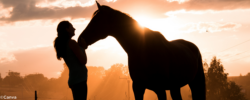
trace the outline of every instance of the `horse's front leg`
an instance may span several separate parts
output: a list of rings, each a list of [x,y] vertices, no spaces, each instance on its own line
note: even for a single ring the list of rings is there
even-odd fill
[[[182,100],[180,89],[181,88],[174,88],[176,89],[171,89],[170,92],[172,99],[173,100]]]
[[[132,85],[134,93],[135,99],[136,100],[143,100],[144,92],[145,94],[145,89],[146,89],[142,82],[138,82],[134,81]]]

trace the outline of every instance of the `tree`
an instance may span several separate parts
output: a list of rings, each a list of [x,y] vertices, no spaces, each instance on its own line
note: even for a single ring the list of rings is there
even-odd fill
[[[40,73],[35,73],[37,74],[31,74],[24,76],[24,79],[23,84],[34,90],[42,90],[45,89],[41,87],[48,81],[47,77],[44,77],[44,75]]]
[[[231,80],[235,82],[236,84],[241,85],[243,89],[242,92],[244,92],[246,97],[246,98],[250,100],[250,91],[249,93],[250,89],[250,85],[249,87],[250,81],[250,73],[249,73],[245,75],[241,75],[237,77],[229,77],[230,79]]]
[[[23,80],[23,78],[21,77],[19,72],[10,72],[12,71],[8,72],[8,75],[3,79],[3,83],[6,84],[7,84],[12,87],[16,86],[21,84]]]
[[[213,57],[207,71],[206,76],[207,95],[207,99],[210,100],[246,100],[246,99],[243,94],[242,92],[241,94],[241,88],[233,82],[227,80],[228,73],[225,73],[224,70],[225,70],[219,58],[218,61],[216,57]]]
[[[2,80],[1,74],[0,72],[0,87],[2,83],[2,82],[3,78]]]
[[[226,94],[228,95],[226,95],[228,98],[228,100],[246,100],[245,95],[242,93],[241,92],[242,88],[235,83],[236,82],[231,81],[229,82],[228,83],[227,91]]]
[[[88,84],[92,84],[89,86],[94,86],[95,84],[95,86],[99,85],[101,81],[103,81],[104,76],[105,78],[105,71],[104,67],[97,67],[93,66],[89,66],[87,67],[88,71],[88,79],[87,80]]]
[[[128,66],[126,66],[122,64],[114,64],[107,70],[105,70],[104,76],[103,74],[103,70],[101,67],[97,73],[99,73],[98,77],[102,77],[102,81],[99,84],[95,91],[91,94],[94,94],[90,96],[87,98],[94,99],[99,100],[97,99],[104,100],[115,100],[123,98],[125,98],[125,97],[124,93],[127,92],[128,88],[128,81],[126,80],[130,80],[131,83],[131,79],[127,77],[129,76],[128,70]],[[90,73],[88,74],[92,75],[95,73]],[[129,86],[131,89],[131,85],[129,82]]]

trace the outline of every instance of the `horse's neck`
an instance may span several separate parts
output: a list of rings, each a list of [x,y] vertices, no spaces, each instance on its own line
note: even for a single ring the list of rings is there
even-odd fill
[[[136,30],[133,29],[128,29],[124,30],[120,30],[119,32],[116,33],[120,35],[118,35],[114,36],[123,48],[127,54],[139,52],[141,51],[139,51],[141,47],[142,45],[143,47],[142,42],[143,41],[142,32],[141,34],[139,30],[134,31]]]

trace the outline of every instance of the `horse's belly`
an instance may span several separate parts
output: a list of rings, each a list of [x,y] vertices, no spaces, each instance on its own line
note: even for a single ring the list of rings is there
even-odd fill
[[[168,68],[168,70],[166,70],[166,68],[161,67],[159,68],[160,65],[155,64],[155,66],[146,66],[146,65],[141,63],[136,66],[130,66],[130,74],[133,81],[138,81],[143,82],[146,86],[147,88],[152,90],[156,88],[163,88],[166,90],[168,90],[172,88],[181,87],[187,84],[193,79],[194,75],[195,72],[190,69],[194,69],[194,67],[192,68],[185,66],[184,67],[178,66],[171,66],[176,68]],[[139,65],[143,65],[141,66],[139,68]]]
[[[156,61],[159,60],[159,62],[157,63],[151,64],[149,68],[153,67],[152,68],[154,69],[149,69],[148,71],[153,73],[147,75],[150,81],[152,80],[154,82],[150,84],[157,84],[161,85],[166,89],[168,89],[172,87],[181,87],[187,84],[194,79],[198,66],[198,59],[190,52],[192,51],[185,51],[181,49],[174,51],[175,53],[171,54],[174,56],[170,57],[164,61],[164,58],[160,58],[156,59]],[[170,56],[169,54],[168,56]]]
[[[156,71],[151,73],[147,73],[146,75],[147,77],[145,81],[146,85],[147,83],[147,88],[153,90],[155,88],[165,88],[163,89],[168,90],[172,88],[179,88],[186,85],[187,84],[194,79],[194,77],[196,73],[194,70],[195,70],[195,65],[191,66],[191,64],[188,68],[188,66],[171,66],[168,70],[164,70],[164,69]]]
[[[171,67],[169,69],[171,80],[174,82],[189,82],[193,80],[196,74],[198,67],[198,62],[196,58],[189,56],[179,56],[179,57],[177,56],[175,61],[171,62],[169,63],[171,63]]]

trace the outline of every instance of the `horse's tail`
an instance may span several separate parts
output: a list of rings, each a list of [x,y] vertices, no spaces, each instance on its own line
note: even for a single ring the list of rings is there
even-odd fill
[[[204,100],[206,100],[206,85],[205,76],[203,64],[202,59],[201,53],[199,51],[198,65],[199,63],[198,68],[198,69],[201,75],[200,81],[202,81],[203,85],[202,83],[203,92],[201,93],[204,93]]]
[[[189,84],[190,88],[192,92],[192,96],[193,100],[206,100],[206,86],[205,77],[204,70],[203,66],[202,59],[200,52],[199,51],[198,60],[198,68],[197,73],[194,80]]]

